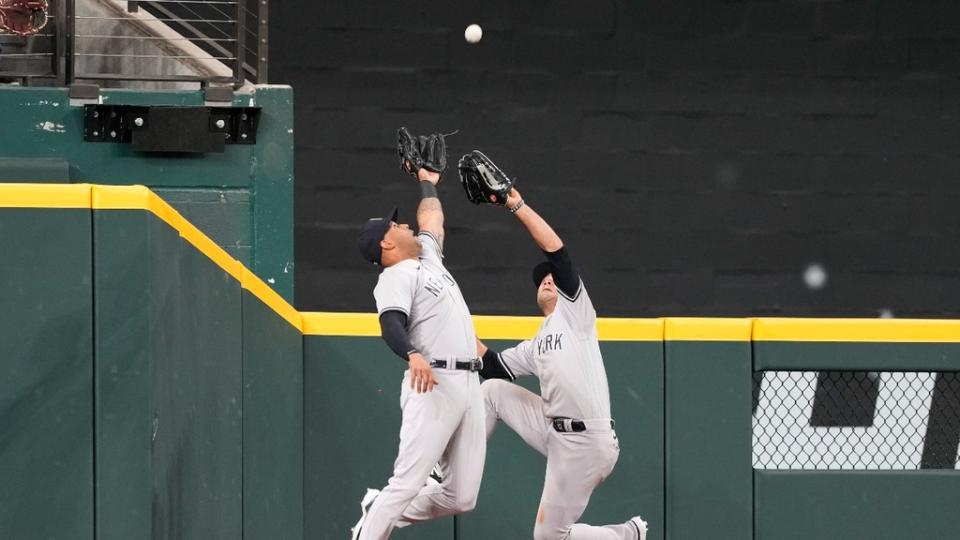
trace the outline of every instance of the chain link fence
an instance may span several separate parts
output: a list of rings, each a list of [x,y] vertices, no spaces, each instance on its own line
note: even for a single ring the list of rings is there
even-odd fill
[[[770,371],[754,373],[753,426],[753,466],[757,469],[859,470],[957,469],[960,460],[960,372],[860,372]]]

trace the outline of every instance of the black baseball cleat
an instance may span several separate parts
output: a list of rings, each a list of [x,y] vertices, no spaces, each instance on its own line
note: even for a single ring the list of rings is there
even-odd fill
[[[353,528],[351,529],[352,533],[351,540],[358,540],[362,526],[367,516],[367,513],[374,502],[381,492],[375,489],[368,489],[360,504],[361,505],[362,513],[360,518]]]

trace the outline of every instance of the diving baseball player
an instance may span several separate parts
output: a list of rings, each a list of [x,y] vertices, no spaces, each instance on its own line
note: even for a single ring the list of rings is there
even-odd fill
[[[407,225],[398,223],[396,207],[383,218],[370,219],[363,225],[358,241],[363,257],[382,268],[374,293],[383,338],[394,353],[410,363],[403,380],[400,402],[402,413],[399,449],[391,478],[382,490],[368,490],[361,504],[363,514],[353,529],[352,540],[382,540],[388,538],[395,527],[473,510],[481,482],[486,448],[483,401],[478,373],[480,367],[472,318],[458,285],[443,264],[444,217],[435,187],[446,164],[444,136],[414,137],[401,127],[399,150],[402,168],[419,180],[422,196],[417,212],[418,234],[414,234]],[[439,484],[426,482],[433,466],[439,462],[443,478]]]
[[[486,432],[491,435],[498,419],[507,424],[528,444],[547,458],[544,486],[534,529],[534,540],[646,540],[647,524],[638,515],[621,524],[599,527],[578,523],[594,490],[612,471],[618,459],[620,450],[611,415],[608,383],[597,337],[595,309],[562,241],[546,221],[527,205],[508,177],[482,153],[475,151],[464,156],[459,163],[461,179],[470,201],[504,205],[523,224],[547,259],[533,269],[533,283],[537,290],[537,302],[545,317],[535,337],[497,354],[477,340],[478,353],[482,355],[484,364],[481,374],[486,380],[482,386],[486,409]],[[503,379],[514,380],[523,374],[539,377],[541,396]]]

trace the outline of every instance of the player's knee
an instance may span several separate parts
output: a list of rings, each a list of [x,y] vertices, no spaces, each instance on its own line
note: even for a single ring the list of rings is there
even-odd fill
[[[483,393],[484,401],[487,406],[487,410],[497,410],[497,405],[505,388],[507,388],[511,383],[501,379],[491,379],[484,382],[481,386]]]
[[[456,508],[457,513],[464,513],[472,511],[476,507],[477,501],[477,494],[469,495],[465,494],[461,494],[457,499]]]

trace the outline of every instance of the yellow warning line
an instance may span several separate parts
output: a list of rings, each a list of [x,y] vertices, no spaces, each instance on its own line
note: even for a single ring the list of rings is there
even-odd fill
[[[0,183],[0,208],[50,208],[112,210],[141,210],[150,212],[179,232],[182,237],[240,283],[243,287],[304,334],[327,336],[380,336],[380,331],[376,313],[300,313],[258,277],[242,265],[157,195],[144,186],[104,186],[84,184],[44,184]],[[599,318],[597,322],[598,338],[607,341],[747,341],[960,343],[960,320],[738,318],[687,318],[631,319]],[[478,338],[524,340],[534,336],[542,321],[541,317],[473,316]]]

